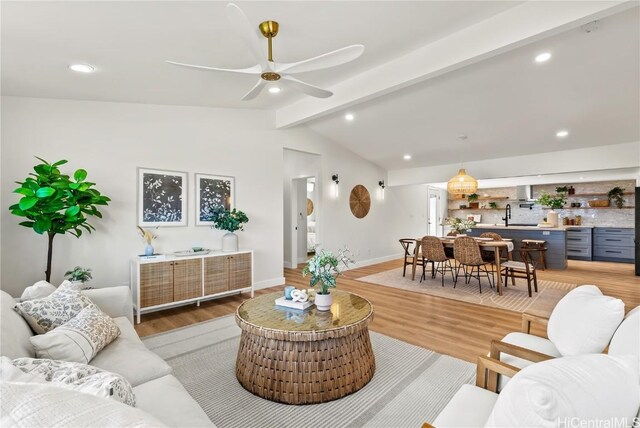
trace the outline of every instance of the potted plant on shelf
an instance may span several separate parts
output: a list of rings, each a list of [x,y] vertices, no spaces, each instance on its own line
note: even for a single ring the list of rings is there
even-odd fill
[[[492,209],[498,209],[498,206],[496,202],[489,202],[489,208]]]
[[[92,279],[91,268],[83,268],[79,266],[75,266],[72,270],[67,271],[64,275],[66,279],[75,284],[83,285]]]
[[[624,206],[625,200],[623,196],[624,196],[624,189],[617,186],[613,188],[608,192],[608,199],[609,201],[614,203],[617,207],[617,208],[621,208]]]
[[[214,223],[212,227],[216,229],[227,231],[227,233],[222,236],[222,252],[231,252],[238,251],[238,236],[234,233],[239,230],[244,230],[244,224],[250,221],[248,217],[244,212],[235,209],[229,210],[225,209],[222,207],[218,207],[212,211],[210,220]]]
[[[451,227],[451,231],[447,235],[454,236],[460,234],[465,231],[472,228],[476,223],[472,220],[467,219],[463,219],[455,217],[451,218],[445,218],[443,225],[447,226],[447,225]]]
[[[471,193],[473,194],[468,195],[467,199],[469,203],[469,208],[472,209],[478,209],[479,205],[478,198],[479,200],[479,195],[475,193]]]
[[[339,250],[337,257],[331,252],[326,250],[322,250],[314,255],[307,263],[302,272],[303,278],[310,274],[310,286],[313,287],[319,283],[321,289],[316,293],[315,300],[315,305],[319,311],[327,311],[331,308],[333,297],[330,293],[329,288],[336,288],[336,277],[342,273],[341,265],[345,265],[343,269],[347,269],[349,265],[355,263],[350,257],[351,253],[347,248]]]
[[[557,193],[553,195],[543,191],[537,201],[541,205],[547,207],[551,209],[547,214],[547,220],[551,227],[558,227],[558,213],[553,210],[558,210],[563,208],[567,201],[565,193]]]
[[[97,206],[106,206],[110,200],[93,187],[95,183],[86,181],[87,171],[83,169],[76,170],[72,177],[61,173],[59,166],[66,164],[68,160],[61,160],[52,164],[40,158],[36,158],[42,162],[33,167],[35,173],[31,173],[23,182],[17,182],[20,186],[13,191],[23,196],[18,203],[8,207],[12,214],[28,219],[18,224],[29,228],[41,235],[46,233],[48,238],[47,266],[45,273],[45,280],[50,282],[51,275],[53,240],[57,234],[69,233],[79,239],[84,231],[90,233],[96,228],[88,222],[88,216],[103,217]]]
[[[568,186],[564,185],[566,186],[556,187],[556,193],[561,194],[566,194],[570,191],[569,190]]]

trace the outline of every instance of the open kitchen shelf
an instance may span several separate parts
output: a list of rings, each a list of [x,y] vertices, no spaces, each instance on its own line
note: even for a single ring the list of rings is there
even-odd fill
[[[479,196],[477,200],[508,200],[510,196]],[[468,197],[454,196],[453,198],[449,198],[449,201],[453,201],[468,200]]]
[[[607,197],[609,193],[581,193],[579,194],[575,193],[577,194],[569,194],[565,195],[569,198],[580,197]],[[627,192],[625,191],[622,197],[627,196],[631,196],[635,195],[635,192]]]
[[[560,209],[563,210],[581,210],[602,209],[608,209],[612,210],[625,209],[633,209],[636,207],[632,206],[624,206],[620,208],[619,208],[615,206],[610,206],[606,207],[565,207]],[[542,208],[546,210],[551,208],[545,207]]]

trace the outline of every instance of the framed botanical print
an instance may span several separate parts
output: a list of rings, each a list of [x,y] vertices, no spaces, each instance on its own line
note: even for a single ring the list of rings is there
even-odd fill
[[[235,181],[234,177],[203,174],[195,174],[196,190],[196,225],[212,225],[211,216],[213,210],[219,207],[229,210],[235,208]]]
[[[187,226],[187,182],[188,174],[184,172],[162,170],[142,168],[138,168],[138,226]]]

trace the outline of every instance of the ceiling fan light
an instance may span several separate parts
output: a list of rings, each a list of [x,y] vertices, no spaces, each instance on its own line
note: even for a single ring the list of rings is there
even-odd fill
[[[276,86],[273,86],[269,88],[268,91],[273,94],[277,94],[277,93],[281,92],[281,88]]]
[[[465,169],[461,168],[458,172],[458,174],[449,180],[447,184],[447,191],[452,194],[470,194],[475,192],[478,187],[478,183],[476,179],[467,174]]]

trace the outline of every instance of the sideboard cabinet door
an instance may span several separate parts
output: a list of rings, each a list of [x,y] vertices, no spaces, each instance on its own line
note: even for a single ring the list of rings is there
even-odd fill
[[[251,287],[252,283],[251,253],[244,253],[242,254],[237,254],[228,257],[229,269],[229,290],[233,290]]]
[[[174,297],[173,292],[173,262],[162,262],[158,263],[140,264],[140,303],[143,308],[169,303],[173,302]]]
[[[202,259],[186,259],[188,260],[173,261],[173,301],[177,302],[202,296]]]
[[[210,295],[228,291],[228,279],[227,256],[217,256],[213,257],[205,257],[204,260],[205,264],[204,271],[204,295]]]

